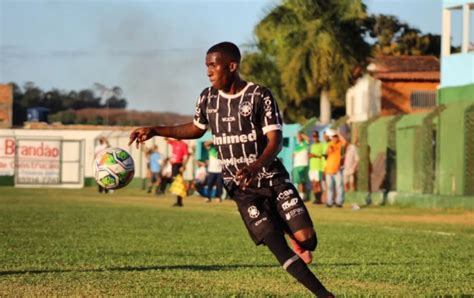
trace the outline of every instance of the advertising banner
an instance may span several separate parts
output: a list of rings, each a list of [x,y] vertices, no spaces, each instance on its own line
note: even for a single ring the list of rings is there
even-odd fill
[[[15,178],[15,184],[60,184],[61,154],[61,140],[16,140],[16,153],[18,154],[16,158],[17,166],[17,170]]]
[[[13,176],[15,171],[14,163],[15,159],[15,139],[10,137],[0,137],[0,176]]]

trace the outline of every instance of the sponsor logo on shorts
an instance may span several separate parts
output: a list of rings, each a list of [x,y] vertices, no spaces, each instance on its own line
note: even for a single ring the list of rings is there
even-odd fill
[[[298,198],[294,198],[289,201],[284,202],[282,205],[282,209],[285,210],[286,210],[294,206],[298,203]]]
[[[255,207],[257,206],[250,206],[247,211],[248,211],[249,216],[252,218],[257,218],[260,214],[259,210]]]
[[[292,189],[288,189],[281,192],[279,193],[277,197],[277,199],[278,201],[287,200],[294,195],[294,190]]]
[[[300,207],[298,208],[294,208],[296,209],[291,210],[287,213],[285,215],[286,220],[290,220],[291,219],[299,216],[305,213],[306,212],[304,208]]]
[[[263,222],[267,221],[267,217],[263,217],[263,218],[259,220],[254,223],[254,226],[258,226]]]

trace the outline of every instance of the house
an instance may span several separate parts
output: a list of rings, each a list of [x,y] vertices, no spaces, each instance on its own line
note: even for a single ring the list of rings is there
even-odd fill
[[[349,89],[346,95],[346,113],[349,117],[349,122],[358,122],[365,121],[377,115],[387,115],[408,114],[420,111],[428,111],[436,106],[436,93],[440,80],[440,64],[438,59],[434,56],[379,56],[372,59],[370,64],[368,65],[366,74],[359,78],[354,86]]]

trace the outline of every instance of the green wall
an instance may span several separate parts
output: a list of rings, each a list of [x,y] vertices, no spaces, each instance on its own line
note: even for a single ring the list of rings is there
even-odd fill
[[[460,102],[469,102],[474,103],[474,84],[467,85],[452,87],[448,87],[442,88],[438,90],[438,104],[446,104]]]
[[[397,178],[397,191],[402,192],[421,192],[421,183],[420,179],[421,165],[421,152],[420,148],[421,144],[421,125],[423,124],[423,120],[429,113],[419,113],[405,116],[398,121],[396,125],[396,142],[397,162],[396,166]]]
[[[388,123],[395,117],[389,116],[387,117],[380,117],[368,127],[368,144],[370,147],[370,159],[373,163],[377,157],[381,153],[386,154],[388,138],[388,134],[387,127]]]
[[[439,134],[438,138],[439,142],[439,155],[437,168],[438,172],[437,187],[439,194],[448,195],[463,195],[465,187],[465,175],[464,171],[465,155],[465,121],[464,117],[466,109],[474,103],[472,102],[453,102],[445,106],[447,108],[441,113],[438,124],[439,130]]]

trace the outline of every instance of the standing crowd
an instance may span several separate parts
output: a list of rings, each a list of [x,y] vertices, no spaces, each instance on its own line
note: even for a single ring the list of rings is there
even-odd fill
[[[358,149],[355,142],[350,142],[340,133],[332,129],[326,129],[321,138],[319,130],[313,131],[311,138],[302,131],[297,133],[293,156],[293,167],[292,180],[305,202],[310,202],[310,190],[314,197],[313,203],[319,205],[324,203],[328,207],[342,207],[344,203],[344,193],[350,191],[355,191],[357,169],[359,161]],[[164,194],[168,187],[178,175],[182,176],[185,164],[193,152],[189,151],[188,146],[184,141],[167,139],[167,143],[172,147],[169,158],[163,158],[156,145],[144,150],[147,161],[147,173],[143,183],[143,188],[149,193],[159,195]],[[224,195],[222,176],[222,167],[218,159],[218,152],[212,141],[205,141],[203,146],[207,153],[208,158],[204,160],[196,160],[194,179],[185,186],[187,195],[198,193],[207,202],[211,202],[215,199],[221,202]],[[183,196],[177,195],[175,206],[183,207]]]
[[[173,206],[183,207],[183,197],[195,192],[204,197],[206,202],[210,202],[215,199],[222,203],[223,190],[222,177],[222,168],[218,159],[218,153],[212,141],[208,141],[204,143],[204,148],[207,152],[208,160],[198,160],[196,163],[196,169],[194,175],[194,180],[186,184],[183,179],[183,173],[187,162],[193,152],[189,150],[188,146],[183,140],[165,139],[172,150],[167,158],[162,158],[157,145],[154,145],[150,148],[142,147],[147,161],[147,171],[142,188],[149,193],[153,193],[158,196],[165,193],[168,190],[177,195],[176,202]],[[177,194],[173,190],[177,187],[181,189]],[[173,184],[178,178],[178,182]]]
[[[308,187],[309,184],[314,196],[313,204],[326,204],[327,207],[342,207],[344,203],[344,193],[350,191],[355,191],[355,186],[356,176],[359,159],[356,142],[351,143],[347,141],[342,134],[332,129],[329,129],[324,132],[322,140],[318,131],[312,131],[312,143],[310,144],[311,139],[303,132],[298,132],[293,155],[293,183],[297,186],[304,201],[310,201]]]

